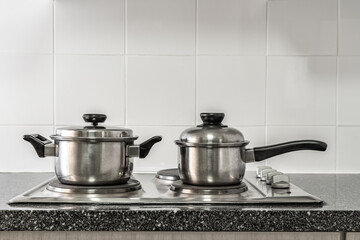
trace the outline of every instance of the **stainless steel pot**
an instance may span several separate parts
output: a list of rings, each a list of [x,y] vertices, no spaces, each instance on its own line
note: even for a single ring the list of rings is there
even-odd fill
[[[203,124],[196,127],[187,129],[181,134],[180,139],[174,142],[179,146],[178,168],[181,180],[186,184],[219,186],[224,185],[233,185],[241,183],[245,172],[245,163],[259,161],[281,154],[293,151],[302,150],[310,150],[325,151],[327,147],[326,143],[320,141],[310,140],[304,140],[288,142],[275,145],[246,149],[249,142],[245,140],[243,134],[238,130],[221,124],[225,115],[222,113],[202,113],[201,117]]]
[[[91,122],[93,126],[80,127],[60,128],[56,130],[56,135],[50,136],[54,143],[38,134],[26,135],[22,138],[32,144],[36,151],[39,157],[53,156],[57,157],[55,163],[55,174],[61,183],[75,185],[104,185],[121,184],[127,182],[131,175],[133,168],[133,157],[145,158],[153,145],[161,140],[161,136],[156,136],[138,145],[134,145],[134,141],[139,137],[133,135],[132,129],[118,128],[107,128],[98,126],[98,123],[106,121],[106,115],[100,114],[84,114],[83,117],[86,122]]]

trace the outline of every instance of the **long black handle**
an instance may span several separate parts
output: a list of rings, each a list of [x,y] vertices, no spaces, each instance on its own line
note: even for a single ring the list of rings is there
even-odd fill
[[[299,141],[294,141],[261,147],[257,147],[253,149],[254,153],[255,161],[259,161],[278,155],[289,152],[301,150],[308,150],[325,151],[328,145],[324,142],[315,140],[297,140]]]
[[[161,141],[162,139],[162,137],[160,136],[155,136],[151,138],[144,142],[139,145],[140,147],[140,151],[139,158],[145,158],[148,154],[150,150],[154,144]]]
[[[42,136],[38,134],[31,134],[29,135],[24,135],[23,138],[26,141],[30,142],[35,149],[39,157],[45,157],[45,145],[53,143],[51,141]]]

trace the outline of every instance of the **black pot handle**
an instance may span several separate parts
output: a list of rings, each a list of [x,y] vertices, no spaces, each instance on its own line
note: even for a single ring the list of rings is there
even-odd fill
[[[52,142],[44,137],[38,134],[32,134],[28,135],[24,135],[23,138],[26,141],[30,142],[34,148],[38,155],[38,156],[42,158],[46,156],[45,151],[45,145],[51,144]]]
[[[155,136],[151,138],[144,142],[139,145],[140,149],[139,158],[145,158],[148,154],[150,150],[154,144],[161,141],[162,139],[162,137],[160,136]]]
[[[314,140],[297,140],[299,141],[294,141],[288,142],[272,145],[261,147],[257,147],[253,149],[253,150],[255,161],[261,161],[265,159],[270,158],[274,156],[289,152],[301,150],[309,150],[324,151],[327,149],[327,145],[325,142]]]

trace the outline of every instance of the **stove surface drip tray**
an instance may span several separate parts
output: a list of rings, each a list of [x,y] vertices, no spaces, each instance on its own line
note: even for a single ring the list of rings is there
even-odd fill
[[[55,177],[46,181],[31,189],[11,199],[8,203],[15,206],[18,203],[30,203],[95,204],[134,205],[226,205],[263,204],[321,204],[322,200],[306,192],[292,183],[288,189],[274,189],[269,185],[255,177],[255,172],[246,172],[245,179],[241,184],[233,186],[226,186],[225,188],[213,187],[207,188],[196,186],[184,186],[180,180],[171,181],[157,178],[154,173],[134,173],[132,179],[126,184],[111,186],[84,187],[70,186],[59,183]]]
[[[59,193],[80,194],[103,194],[126,193],[140,190],[141,186],[140,182],[134,179],[130,179],[126,184],[117,185],[99,186],[84,186],[68,185],[60,183],[60,182],[57,178],[53,178],[46,186],[46,190]]]

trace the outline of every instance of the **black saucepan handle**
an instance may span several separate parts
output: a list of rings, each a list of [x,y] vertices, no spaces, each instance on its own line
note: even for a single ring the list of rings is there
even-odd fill
[[[254,153],[255,161],[261,161],[265,159],[270,158],[274,156],[289,152],[301,150],[308,150],[325,151],[327,148],[327,144],[323,142],[315,140],[297,140],[299,141],[294,141],[288,142],[272,145],[261,147],[257,147],[253,149]]]
[[[34,148],[37,153],[39,157],[45,157],[45,145],[53,143],[51,141],[42,136],[38,134],[31,134],[29,135],[24,135],[23,138],[26,141],[30,142]]]
[[[139,159],[140,158],[145,158],[148,154],[150,150],[154,144],[161,141],[162,139],[162,137],[160,136],[155,136],[151,138],[144,142],[139,145],[140,147]]]

